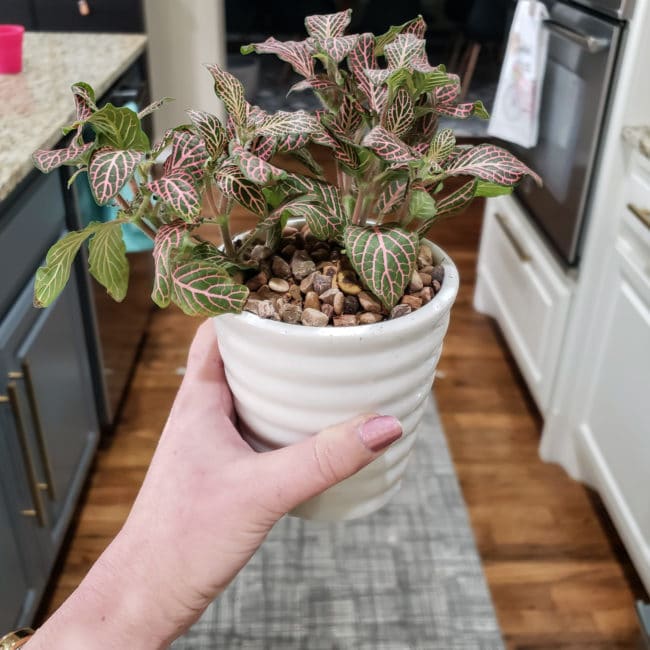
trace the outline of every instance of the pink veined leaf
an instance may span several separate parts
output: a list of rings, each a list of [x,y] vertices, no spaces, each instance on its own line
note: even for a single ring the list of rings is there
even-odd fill
[[[309,36],[321,41],[327,38],[344,36],[343,35],[351,20],[351,8],[344,11],[331,14],[317,15],[309,16],[305,18],[305,26]]]
[[[331,59],[337,63],[340,63],[350,52],[356,43],[357,37],[356,35],[348,35],[350,36],[328,37],[318,41],[318,45],[322,51],[326,53]]]
[[[260,184],[267,184],[273,180],[277,180],[285,177],[287,172],[274,166],[262,159],[246,150],[243,146],[235,143],[231,151],[237,165],[247,180]]]
[[[411,149],[416,153],[421,156],[422,156],[428,151],[429,147],[429,145],[425,142],[418,142],[418,143],[411,145]]]
[[[177,171],[182,171],[191,175],[195,182],[202,176],[205,165],[208,159],[208,153],[202,139],[194,133],[188,130],[181,130],[173,132],[171,143],[171,152],[164,164],[164,173],[166,176]]]
[[[440,104],[435,107],[435,111],[439,114],[461,119],[466,119],[474,115],[485,118],[487,117],[487,113],[481,101],[475,101],[477,102],[458,104]]]
[[[295,84],[290,88],[289,92],[300,91],[311,89],[316,92],[342,92],[341,87],[326,77],[321,75],[309,77]]]
[[[433,93],[436,104],[440,105],[449,104],[454,101],[455,101],[459,94],[461,89],[459,76],[455,75],[449,75],[449,77],[452,82],[448,84],[434,88]]]
[[[369,228],[350,225],[345,230],[344,242],[351,264],[367,288],[378,297],[387,309],[394,307],[403,295],[416,265],[419,238],[417,234],[406,231],[399,227],[387,225]]]
[[[383,126],[389,131],[400,137],[407,133],[415,121],[414,104],[409,92],[404,88],[399,88],[396,93],[393,102],[388,108],[384,115]]]
[[[402,31],[403,34],[411,34],[415,35],[419,39],[424,39],[427,27],[426,23],[421,15],[406,25]]]
[[[379,157],[395,166],[405,166],[418,159],[410,147],[394,135],[382,127],[376,127],[367,133],[362,143],[362,145],[370,148]]]
[[[258,136],[253,142],[251,146],[251,153],[266,161],[270,160],[276,151],[277,147],[275,139],[271,136]]]
[[[317,201],[315,197],[298,197],[278,207],[274,212],[280,214],[287,212],[293,216],[303,217],[309,227],[312,234],[319,240],[333,240],[341,242],[345,220],[345,216],[342,209],[333,209],[325,200]],[[340,198],[335,188],[336,196],[335,200],[340,203]]]
[[[377,201],[376,208],[378,215],[388,214],[397,208],[401,204],[405,197],[408,186],[408,180],[393,180],[386,184],[379,196]]]
[[[247,114],[245,95],[243,86],[239,80],[235,77],[215,64],[207,64],[207,68],[211,74],[214,80],[214,88],[217,95],[224,103],[228,112],[238,126],[245,126]]]
[[[171,300],[171,258],[181,245],[184,235],[188,230],[188,225],[181,221],[176,221],[170,224],[164,224],[157,230],[152,254],[155,266],[154,284],[151,296],[153,301],[161,308],[167,307]]]
[[[167,129],[160,141],[156,143],[151,150],[150,154],[151,160],[156,160],[160,155],[167,147],[171,143],[174,133],[174,129]]]
[[[388,69],[382,69],[379,68],[375,69],[367,69],[364,71],[366,76],[370,81],[373,86],[379,86],[385,83],[390,75],[392,71]]]
[[[375,46],[374,36],[369,33],[365,33],[358,36],[357,40],[348,57],[348,66],[358,85],[366,97],[370,100],[373,94],[373,85],[366,73],[366,70],[378,68],[376,57],[374,52]]]
[[[296,111],[279,111],[268,117],[257,129],[258,135],[269,135],[280,138],[290,135],[299,134],[304,134],[308,136],[312,133],[320,129],[320,124],[318,120],[315,116],[304,110]]]
[[[455,148],[456,144],[456,139],[452,129],[447,128],[439,131],[432,140],[427,152],[427,157],[428,159],[439,163],[444,161],[451,155]]]
[[[361,124],[363,118],[358,109],[354,107],[352,101],[349,96],[346,95],[340,105],[339,110],[335,118],[334,123],[337,129],[346,134],[352,137]]]
[[[67,148],[54,150],[40,150],[35,152],[32,157],[35,166],[43,173],[48,173],[54,169],[64,165],[73,165],[80,164],[82,157],[94,147],[94,143],[80,143],[75,138]]]
[[[425,47],[426,43],[423,39],[419,39],[411,33],[399,34],[392,43],[385,46],[385,55],[387,63],[389,69],[393,70],[401,68],[405,68],[412,71],[422,60],[426,61]]]
[[[308,148],[293,150],[290,154],[303,165],[312,173],[319,177],[324,177],[324,171],[321,165],[313,157]]]
[[[117,195],[134,173],[138,163],[142,160],[143,153],[129,150],[116,150],[109,147],[102,147],[94,152],[90,160],[88,168],[88,179],[94,199],[98,205],[106,205]]]
[[[84,121],[90,117],[97,108],[95,101],[95,93],[91,86],[90,86],[84,82],[78,82],[71,86],[75,103],[77,121]]]
[[[417,231],[422,237],[434,222],[444,217],[448,217],[460,213],[471,204],[474,198],[478,182],[477,178],[472,180],[464,184],[458,189],[443,198],[436,201],[436,213],[430,218],[421,222]]]
[[[184,220],[190,222],[199,215],[201,208],[201,201],[199,193],[194,185],[194,180],[191,174],[185,171],[179,170],[172,173],[148,184],[150,191],[157,196],[176,213],[180,215]]]
[[[230,198],[259,217],[265,217],[267,214],[267,203],[262,191],[259,187],[247,179],[236,165],[223,165],[216,174],[215,178],[218,187],[226,197]]]
[[[312,44],[308,41],[289,41],[281,42],[270,36],[265,42],[247,45],[242,48],[242,53],[246,54],[254,51],[259,54],[269,53],[274,54],[280,59],[290,64],[296,73],[306,77],[311,77],[314,72],[314,63],[311,55],[315,52]]]
[[[223,153],[227,139],[225,131],[220,121],[216,116],[206,112],[194,110],[188,110],[187,112],[193,125],[202,139],[206,149],[211,159],[216,160]]]
[[[512,186],[519,182],[527,174],[541,184],[541,179],[523,163],[505,149],[489,144],[484,144],[470,148],[447,165],[445,171],[447,175],[452,176],[465,175],[472,176],[506,186]]]
[[[269,115],[268,113],[259,107],[251,104],[247,102],[247,124],[254,126],[259,126],[265,122],[268,119]]]
[[[189,261],[179,265],[172,273],[172,299],[186,314],[194,316],[216,316],[226,313],[241,313],[250,292],[246,286],[234,283],[232,279],[224,268],[210,261]]]
[[[281,138],[276,141],[277,153],[288,153],[306,146],[310,140],[309,136],[305,133],[295,133],[293,134],[289,134]]]

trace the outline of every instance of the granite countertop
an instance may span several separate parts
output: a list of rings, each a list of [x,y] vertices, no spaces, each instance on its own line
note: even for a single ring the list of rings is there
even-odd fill
[[[35,150],[54,146],[62,138],[61,127],[74,120],[74,103],[70,85],[78,81],[85,81],[95,89],[97,97],[101,97],[128,67],[145,50],[146,36],[138,34],[57,33],[28,32],[24,35],[23,58],[23,72],[15,75],[0,75],[0,202],[4,199],[33,168],[31,156]]]
[[[633,147],[638,149],[646,158],[650,159],[650,125],[646,126],[626,127],[623,130],[623,137],[625,141]]]

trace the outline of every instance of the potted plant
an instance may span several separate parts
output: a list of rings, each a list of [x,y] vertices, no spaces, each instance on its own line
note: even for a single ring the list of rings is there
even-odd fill
[[[151,146],[139,120],[163,103],[159,101],[137,114],[127,108],[97,107],[92,89],[81,82],[72,87],[77,113],[67,148],[35,153],[34,162],[44,173],[61,165],[77,167],[72,179],[85,172],[97,204],[118,203],[118,218],[69,233],[51,248],[35,282],[35,305],[48,306],[65,286],[75,254],[88,238],[90,272],[117,301],[126,295],[129,271],[119,224],[132,223],[153,238],[156,272],[152,298],[162,308],[174,303],[189,315],[212,316],[244,437],[259,451],[289,444],[330,424],[369,410],[400,417],[405,434],[379,459],[353,477],[302,506],[297,513],[309,518],[338,519],[368,514],[386,502],[399,485],[431,385],[458,285],[457,269],[444,251],[422,237],[434,222],[463,210],[476,197],[508,193],[530,170],[508,152],[490,144],[458,145],[451,129],[438,128],[438,117],[487,117],[481,102],[458,104],[459,78],[429,64],[425,52],[425,24],[421,16],[382,35],[345,35],[351,11],[305,18],[308,38],[300,42],[267,41],[242,48],[242,52],[274,53],[304,77],[292,90],[312,90],[322,100],[323,110],[267,113],[247,102],[240,81],[216,65],[207,66],[228,115],[225,125],[209,113],[188,110],[189,122],[167,132],[160,143]],[[257,226],[234,239],[230,229],[230,214],[235,203],[257,216]],[[336,182],[329,182],[310,152],[312,143],[330,148],[336,167]],[[202,223],[217,223],[224,243],[219,247],[195,232]],[[288,157],[301,163],[304,173],[289,172],[284,165]],[[168,152],[159,174],[152,173],[163,151]],[[457,177],[467,178],[448,190],[444,183]],[[129,186],[132,198],[127,201],[120,193]]]

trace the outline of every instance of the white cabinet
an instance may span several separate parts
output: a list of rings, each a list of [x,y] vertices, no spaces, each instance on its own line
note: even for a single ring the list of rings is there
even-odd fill
[[[540,410],[544,412],[549,402],[571,299],[572,283],[552,256],[514,198],[506,196],[487,200],[478,265],[478,276],[474,300],[475,309],[496,319]]]
[[[605,308],[594,314],[594,327],[598,328],[598,347],[593,350],[592,381],[586,392],[585,408],[577,432],[578,452],[583,464],[586,477],[599,490],[646,585],[650,588],[650,173],[645,181],[640,170],[636,170],[628,182],[615,249],[608,264]]]

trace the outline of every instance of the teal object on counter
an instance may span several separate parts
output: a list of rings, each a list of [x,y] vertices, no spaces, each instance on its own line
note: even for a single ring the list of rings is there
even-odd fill
[[[80,212],[86,224],[92,221],[109,222],[117,217],[119,210],[116,206],[98,206],[94,200],[88,183],[79,182],[78,187],[78,197]],[[121,224],[122,231],[127,253],[132,253],[153,250],[153,241],[138,228],[131,224]],[[121,192],[122,196],[129,202],[133,197],[132,189],[127,185]],[[126,107],[137,113],[139,109],[133,102],[125,103]]]

